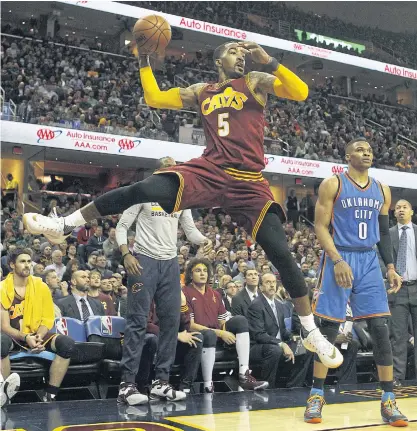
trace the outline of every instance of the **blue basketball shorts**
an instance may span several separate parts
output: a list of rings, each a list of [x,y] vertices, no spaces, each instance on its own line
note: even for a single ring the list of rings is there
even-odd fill
[[[336,283],[333,262],[325,253],[323,254],[320,267],[316,293],[314,297],[312,306],[314,314],[324,319],[333,321],[342,322],[346,321],[346,309],[349,301],[352,311],[353,319],[357,320],[366,318],[390,315],[386,290],[376,251],[372,249],[362,251],[339,251],[342,257],[350,266],[352,270],[354,279],[350,289],[342,288]]]

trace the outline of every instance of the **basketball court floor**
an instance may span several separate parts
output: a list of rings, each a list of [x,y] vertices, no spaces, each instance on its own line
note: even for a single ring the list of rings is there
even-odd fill
[[[394,428],[383,424],[379,413],[380,403],[380,391],[374,383],[353,386],[345,386],[326,390],[326,398],[327,404],[324,408],[324,423],[312,425],[303,422],[304,406],[309,389],[304,388],[268,390],[261,392],[236,392],[193,395],[183,402],[159,402],[137,407],[118,406],[115,399],[78,401],[66,401],[51,403],[12,404],[2,410],[2,429],[25,431],[102,431],[106,430],[131,431],[258,431],[351,430],[382,431]],[[409,382],[408,386],[396,391],[399,407],[410,419],[409,430],[417,430],[417,382]]]

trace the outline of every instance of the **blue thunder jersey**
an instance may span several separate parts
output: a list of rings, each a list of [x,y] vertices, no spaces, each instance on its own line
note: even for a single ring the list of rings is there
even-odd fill
[[[362,188],[352,180],[346,172],[339,176],[339,190],[334,203],[333,216],[331,222],[331,230],[336,247],[357,248],[370,248],[379,242],[380,238],[378,217],[381,209],[384,204],[384,195],[380,183],[374,179],[370,177],[367,186]]]

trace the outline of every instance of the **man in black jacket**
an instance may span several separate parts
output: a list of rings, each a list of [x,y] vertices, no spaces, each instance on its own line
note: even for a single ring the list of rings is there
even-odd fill
[[[57,301],[57,304],[61,311],[63,317],[68,317],[77,319],[83,321],[87,321],[88,317],[96,315],[101,316],[105,316],[105,311],[103,306],[100,301],[93,298],[87,295],[89,290],[89,274],[85,271],[80,270],[74,272],[71,279],[72,293],[73,294]]]
[[[262,275],[261,286],[261,292],[258,297],[252,302],[247,311],[247,316],[251,340],[250,361],[251,366],[260,370],[259,378],[266,380],[272,388],[277,386],[276,381],[277,373],[280,368],[280,375],[284,375],[282,368],[284,367],[290,377],[286,385],[287,387],[300,386],[304,383],[307,371],[303,366],[305,355],[297,356],[297,364],[293,352],[287,343],[291,343],[291,333],[285,328],[284,311],[282,304],[275,299],[277,291],[277,285],[276,276],[271,273]],[[284,364],[280,359],[285,359]],[[285,362],[289,363],[287,368]]]
[[[393,251],[393,256],[397,271],[403,278],[402,287],[396,294],[388,294],[388,300],[391,312],[390,327],[390,332],[393,355],[394,377],[394,386],[402,386],[401,381],[405,379],[408,359],[408,349],[414,334],[414,361],[415,371],[417,374],[417,345],[415,341],[417,334],[417,225],[412,223],[412,217],[414,213],[410,202],[402,199],[397,202],[395,206],[395,216],[398,223],[390,229],[390,233]]]
[[[231,311],[233,316],[241,315],[247,318],[247,311],[253,300],[259,296],[258,287],[259,281],[259,277],[258,272],[254,269],[246,269],[244,273],[245,283],[244,287],[233,299],[231,307]]]
[[[90,255],[92,252],[97,251],[101,251],[103,248],[103,244],[107,238],[107,237],[103,235],[103,230],[102,226],[97,226],[93,236],[90,237],[87,243],[87,255]]]

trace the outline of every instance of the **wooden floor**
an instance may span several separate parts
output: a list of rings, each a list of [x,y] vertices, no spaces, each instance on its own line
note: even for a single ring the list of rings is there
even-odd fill
[[[18,403],[12,404],[1,410],[1,418],[2,430],[36,431],[102,431],[106,430],[121,431],[198,431],[297,431],[352,430],[381,431],[393,428],[383,423],[380,416],[380,392],[375,385],[369,384],[325,390],[326,404],[323,410],[323,423],[314,425],[303,423],[304,406],[309,390],[305,388],[269,390],[260,392],[238,392],[194,395],[181,402],[159,402],[137,407],[128,407],[117,404],[115,399],[97,400],[59,401],[52,403]],[[398,405],[402,412],[407,415],[410,421],[408,429],[417,431],[417,383],[409,383],[408,387],[396,392]]]
[[[366,401],[340,404],[325,405],[323,412],[324,418],[322,424],[307,424],[303,420],[304,407],[289,408],[215,414],[209,415],[186,416],[171,418],[169,419],[176,423],[193,427],[199,430],[210,431],[270,431],[285,430],[302,431],[307,430],[311,431],[334,430],[376,430],[393,429],[393,427],[383,424],[379,413],[380,401]],[[400,400],[401,411],[408,416],[410,422],[414,419],[415,423],[411,422],[408,429],[417,430],[417,398],[409,398]]]

